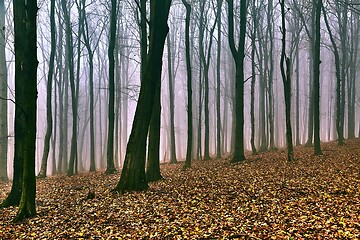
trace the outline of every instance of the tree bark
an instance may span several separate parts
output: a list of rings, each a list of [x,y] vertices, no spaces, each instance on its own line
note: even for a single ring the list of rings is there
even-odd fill
[[[16,109],[21,108],[17,111],[23,111],[19,120],[15,122],[16,131],[20,131],[21,136],[15,133],[15,137],[19,138],[23,147],[18,149],[22,150],[19,154],[23,159],[23,172],[22,187],[20,203],[17,214],[13,221],[19,221],[26,217],[31,217],[36,215],[36,207],[35,203],[36,189],[35,164],[36,121],[37,81],[37,36],[36,31],[37,1],[28,2],[23,0],[14,0],[13,4],[14,16],[15,48],[15,88],[16,94],[15,99],[16,105]]]
[[[148,182],[152,182],[163,179],[161,175],[160,168],[160,157],[159,153],[160,141],[161,119],[161,88],[160,83],[155,91],[155,97],[152,114],[150,122],[148,138],[148,156],[146,168],[146,179]]]

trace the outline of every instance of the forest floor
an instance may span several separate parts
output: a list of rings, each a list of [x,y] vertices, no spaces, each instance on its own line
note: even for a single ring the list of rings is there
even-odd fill
[[[360,239],[360,139],[349,141],[340,148],[335,142],[322,144],[324,155],[317,157],[313,155],[313,148],[295,147],[296,162],[287,163],[285,149],[252,156],[248,155],[247,160],[238,164],[230,164],[228,159],[201,162],[195,161],[191,169],[182,171],[183,163],[161,166],[165,180],[150,184],[150,189],[144,192],[128,193],[122,195],[110,192],[115,186],[121,174],[107,175],[100,173],[88,174],[86,173],[71,177],[60,175],[37,181],[37,216],[16,224],[10,223],[16,213],[17,208],[0,209],[0,239],[72,239],[76,238],[91,239],[106,238],[135,239],[277,239]],[[4,199],[11,187],[11,183],[0,183],[0,202]],[[95,191],[95,198],[86,200],[89,191]]]

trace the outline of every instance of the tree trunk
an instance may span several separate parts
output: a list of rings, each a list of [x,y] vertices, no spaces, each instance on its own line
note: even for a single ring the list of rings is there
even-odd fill
[[[66,41],[68,59],[69,69],[70,88],[71,92],[72,108],[72,138],[71,143],[70,156],[69,165],[67,173],[68,176],[72,176],[74,173],[74,168],[75,160],[77,157],[77,111],[76,88],[75,84],[74,65],[73,42],[71,23],[70,20],[70,16],[68,11],[67,0],[61,0],[62,6],[62,10],[64,14],[65,25]],[[64,147],[67,148],[66,144]]]
[[[114,54],[116,38],[116,11],[117,0],[111,0],[111,7],[110,30],[110,36],[108,52],[109,64],[109,97],[108,120],[108,132],[107,155],[107,166],[106,173],[109,174],[115,173],[116,171],[114,163],[114,111],[115,95],[114,97],[115,91],[115,82],[114,77],[115,71],[114,67],[115,65]]]
[[[174,81],[173,77],[174,77],[172,65],[173,64],[171,56],[172,56],[171,51],[171,47],[170,34],[168,34],[167,41],[168,61],[168,76],[169,84],[168,82],[169,88],[169,98],[170,106],[169,104],[170,114],[170,163],[175,164],[173,163],[177,163],[176,153],[175,134],[175,127],[174,120],[175,122],[174,113],[175,115],[174,110],[175,106],[174,101]]]
[[[124,164],[120,179],[114,191],[124,192],[127,191],[138,191],[147,189],[148,185],[145,174],[146,140],[150,121],[154,104],[156,88],[160,85],[161,80],[162,58],[165,40],[168,30],[167,21],[171,4],[171,0],[150,0],[150,32],[149,53],[147,58],[144,79],[141,80],[140,94],[135,112],[131,134],[128,142]]]
[[[17,214],[14,221],[19,221],[26,217],[31,217],[36,215],[35,197],[36,193],[35,160],[36,124],[36,111],[37,89],[37,43],[36,28],[37,5],[36,1],[29,2],[22,0],[16,0],[13,2],[14,16],[15,50],[15,88],[16,94],[15,99],[16,103],[16,109],[19,107],[22,112],[21,117],[15,126],[16,130],[20,132],[21,136],[15,134],[15,138],[19,136],[22,147],[17,149],[24,150],[18,153],[23,159],[23,168],[22,191],[20,203]]]
[[[313,79],[314,85],[314,149],[315,155],[322,155],[320,143],[320,22],[321,12],[322,0],[314,0],[314,7],[316,8],[315,21],[315,27],[314,50],[314,64],[313,73],[314,81]]]
[[[286,34],[285,11],[285,0],[280,1],[281,11],[282,25],[281,29],[282,33],[282,45],[280,65],[282,79],[283,81],[284,93],[285,99],[286,131],[287,153],[288,161],[293,161],[293,147],[292,138],[291,115],[291,61],[286,55]],[[286,72],[284,71],[286,66]]]
[[[152,182],[163,179],[160,172],[160,157],[159,153],[160,143],[161,118],[161,88],[160,83],[156,90],[155,97],[149,129],[148,142],[148,158],[146,168],[146,179],[148,182]]]
[[[322,10],[324,17],[325,22],[331,42],[333,50],[334,58],[335,62],[336,86],[336,127],[338,135],[338,144],[341,145],[343,144],[343,137],[341,125],[341,103],[340,105],[341,97],[341,76],[340,63],[340,59],[337,45],[333,35],[329,24],[328,21],[326,12],[323,6],[322,5]]]
[[[8,153],[7,155],[8,145],[8,122],[7,120],[8,116],[7,93],[7,71],[5,49],[6,45],[5,36],[5,11],[4,0],[0,0],[0,181],[8,181],[7,168],[7,161]]]
[[[250,99],[251,97],[250,103],[251,107],[250,105],[251,131],[251,138],[250,140],[252,152],[253,155],[257,154],[257,152],[255,144],[255,116],[254,112],[255,92],[255,87],[256,77],[255,64],[256,39],[257,19],[256,1],[254,0],[252,4],[253,23],[253,27],[251,35],[251,42],[252,46],[251,55],[251,65],[252,73],[251,82],[251,86]]]
[[[192,143],[193,139],[193,134],[192,103],[192,71],[191,66],[190,43],[190,22],[191,10],[191,6],[186,0],[182,0],[183,3],[186,8],[185,29],[185,38],[186,56],[187,78],[187,146],[186,159],[185,163],[184,168],[190,168],[191,166],[192,153],[193,145]]]
[[[221,149],[222,144],[221,139],[221,41],[222,37],[221,32],[222,20],[221,18],[222,0],[217,0],[217,4],[218,4],[217,8],[218,28],[217,26],[218,31],[217,40],[217,66],[216,71],[217,75],[216,76],[216,127],[216,137],[217,139],[216,143],[217,143],[216,147],[217,159],[220,159],[223,152],[222,147]]]
[[[52,127],[53,123],[52,116],[52,81],[54,69],[54,63],[56,47],[56,40],[55,33],[56,29],[55,22],[55,0],[51,0],[50,16],[51,46],[49,65],[48,75],[47,88],[47,98],[46,102],[47,112],[47,127],[44,142],[44,147],[42,159],[40,173],[39,171],[38,177],[45,178],[46,176],[48,157],[50,148],[50,141],[52,133]]]
[[[237,162],[245,160],[244,149],[244,68],[245,46],[246,24],[246,13],[247,9],[246,0],[240,0],[240,28],[238,49],[236,49],[234,39],[234,19],[233,0],[228,0],[228,14],[229,40],[229,44],[236,68],[235,85],[235,113],[236,117],[235,136],[235,148],[233,157],[231,161],[233,162]]]

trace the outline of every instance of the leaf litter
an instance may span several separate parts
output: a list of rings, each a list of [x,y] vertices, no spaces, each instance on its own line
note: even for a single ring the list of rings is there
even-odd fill
[[[295,162],[286,162],[286,151],[269,152],[253,156],[248,155],[247,160],[238,164],[230,164],[228,159],[204,161],[195,161],[191,169],[183,170],[183,163],[171,165],[161,165],[163,175],[166,180],[152,183],[147,191],[121,194],[112,193],[110,190],[115,187],[120,174],[106,175],[102,173],[84,173],[71,177],[60,175],[37,180],[37,216],[14,225],[11,221],[15,217],[17,208],[0,209],[0,239],[105,239],[109,238],[128,239],[316,239],[360,239],[360,139],[349,141],[341,148],[334,142],[323,144],[324,156],[313,156],[313,148],[295,147]],[[5,198],[11,187],[11,183],[0,183],[0,201]]]

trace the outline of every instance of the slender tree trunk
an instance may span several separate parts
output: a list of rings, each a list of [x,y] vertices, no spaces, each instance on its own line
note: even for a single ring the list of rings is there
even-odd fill
[[[251,86],[250,98],[251,98],[250,114],[251,122],[251,137],[250,141],[251,143],[252,153],[253,155],[257,154],[257,152],[255,144],[255,116],[254,112],[255,92],[255,87],[256,77],[255,64],[256,39],[257,19],[256,1],[254,0],[252,4],[253,23],[253,27],[251,35],[251,42],[252,46],[251,55],[251,66],[252,71]]]
[[[185,163],[184,168],[190,168],[191,166],[192,153],[193,143],[192,145],[193,137],[193,132],[192,103],[192,76],[190,48],[190,22],[191,10],[191,6],[186,0],[182,0],[183,3],[186,8],[185,29],[185,38],[186,56],[187,78],[187,148],[186,159]]]
[[[8,122],[7,120],[8,116],[7,93],[7,71],[5,49],[6,45],[5,36],[5,16],[6,12],[5,11],[4,0],[0,0],[0,181],[7,181],[8,179],[7,171],[8,145]]]
[[[286,125],[286,136],[287,148],[288,152],[287,153],[288,161],[293,161],[293,147],[292,138],[291,115],[291,61],[286,55],[286,34],[285,11],[285,0],[281,0],[280,4],[281,8],[282,25],[281,29],[282,33],[282,45],[280,65],[282,79],[283,83],[285,99]],[[286,71],[284,70],[286,65]]]
[[[56,47],[56,38],[55,33],[56,29],[55,22],[55,0],[51,0],[50,15],[51,47],[49,65],[48,75],[47,88],[47,98],[46,102],[47,112],[47,127],[44,142],[44,147],[42,159],[40,173],[39,171],[38,177],[42,178],[46,178],[47,165],[50,148],[50,141],[52,133],[53,126],[52,113],[52,82],[54,70],[54,63]]]
[[[315,24],[314,53],[314,66],[313,70],[314,84],[314,149],[315,155],[322,155],[320,143],[320,22],[321,12],[322,0],[314,0],[314,5],[316,8],[315,20]]]
[[[275,125],[274,116],[274,97],[273,88],[274,66],[274,42],[273,19],[273,1],[269,0],[268,7],[268,16],[267,20],[268,24],[268,30],[267,28],[269,39],[269,61],[268,82],[268,114],[269,130],[270,150],[276,150],[275,144],[275,140],[274,123]]]
[[[114,104],[115,100],[114,96],[115,92],[115,79],[114,81],[115,68],[114,70],[115,65],[114,54],[116,38],[116,11],[117,0],[111,0],[111,8],[110,31],[110,36],[108,52],[109,64],[109,98],[108,121],[108,133],[107,156],[107,166],[106,173],[109,174],[116,172],[114,161]]]
[[[324,17],[325,22],[328,32],[332,45],[335,63],[336,85],[336,127],[338,135],[338,144],[341,145],[343,144],[343,137],[341,125],[341,103],[340,105],[341,99],[341,80],[340,59],[337,45],[328,22],[326,11],[325,12],[324,6],[322,6],[322,10]]]
[[[171,52],[171,48],[170,33],[167,38],[167,42],[168,60],[168,76],[169,84],[168,82],[169,88],[169,98],[170,106],[169,104],[170,114],[170,163],[173,163],[172,164],[177,162],[176,154],[175,133],[175,125],[174,123],[175,119],[174,114],[175,116],[174,110],[175,106],[174,101],[174,77],[172,65],[173,64],[171,56],[172,56]]]
[[[218,31],[217,40],[217,63],[216,74],[217,72],[216,79],[216,130],[216,136],[217,140],[216,143],[217,143],[216,147],[217,159],[220,159],[223,152],[221,146],[222,146],[221,137],[221,49],[222,45],[221,44],[222,38],[221,29],[222,23],[221,14],[222,4],[223,0],[217,0],[218,7],[217,10],[218,25],[217,26]]]
[[[71,92],[72,106],[72,138],[71,143],[70,156],[69,165],[67,173],[70,176],[74,174],[74,168],[75,160],[77,157],[77,111],[76,88],[75,84],[74,65],[73,42],[71,23],[70,20],[70,16],[68,11],[67,0],[61,0],[65,23],[66,39],[67,50],[69,69],[70,88]],[[65,147],[66,149],[66,144]]]

